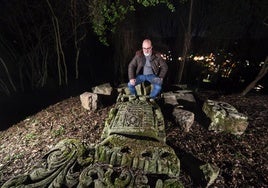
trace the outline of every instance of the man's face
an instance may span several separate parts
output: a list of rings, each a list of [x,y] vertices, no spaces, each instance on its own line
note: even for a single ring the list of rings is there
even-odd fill
[[[142,49],[145,56],[147,56],[151,55],[152,51],[152,46],[150,41],[144,41],[142,45]]]

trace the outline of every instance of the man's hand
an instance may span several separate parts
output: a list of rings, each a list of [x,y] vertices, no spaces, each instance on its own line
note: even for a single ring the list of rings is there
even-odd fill
[[[136,79],[130,79],[130,84],[134,86],[136,82]]]

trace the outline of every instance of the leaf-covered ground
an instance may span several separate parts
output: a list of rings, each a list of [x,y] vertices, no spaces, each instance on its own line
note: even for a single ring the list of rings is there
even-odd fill
[[[223,96],[213,95],[208,92],[204,92],[197,95],[197,102],[194,109],[197,114],[195,122],[188,133],[183,132],[181,128],[174,124],[171,118],[167,117],[166,120],[167,144],[173,147],[181,161],[182,168],[180,178],[185,187],[203,187],[197,175],[193,173],[195,167],[203,163],[209,163],[217,165],[220,169],[220,173],[212,187],[268,187],[268,126],[268,95],[253,95],[245,97],[241,97],[234,95]],[[30,171],[33,166],[57,143],[61,140],[67,138],[75,138],[81,140],[84,144],[98,143],[104,125],[104,121],[109,111],[113,106],[104,107],[95,112],[88,111],[81,107],[79,96],[69,98],[51,106],[24,120],[4,131],[0,132],[0,186],[9,179],[17,175]],[[237,136],[221,133],[215,133],[207,130],[207,123],[200,112],[200,108],[203,101],[208,98],[227,102],[237,108],[239,112],[246,114],[249,118],[249,124],[245,133],[241,136]],[[162,109],[164,114],[166,109]]]

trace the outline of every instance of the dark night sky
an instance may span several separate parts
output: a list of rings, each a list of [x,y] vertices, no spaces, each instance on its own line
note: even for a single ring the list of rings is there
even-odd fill
[[[0,56],[3,60],[0,65],[0,125],[1,129],[7,125],[15,122],[30,114],[34,113],[48,105],[73,95],[77,95],[83,91],[88,90],[94,85],[120,76],[113,74],[113,62],[114,50],[116,42],[111,41],[111,47],[106,47],[99,43],[89,24],[79,28],[78,35],[87,32],[87,36],[83,42],[79,43],[81,48],[80,61],[80,80],[73,79],[75,73],[74,68],[74,49],[71,31],[71,20],[65,7],[67,5],[65,1],[53,1],[54,11],[58,17],[63,45],[69,69],[69,85],[57,87],[57,71],[56,60],[53,25],[50,12],[45,2],[41,1],[1,0],[0,15]],[[192,37],[191,53],[206,53],[223,49],[234,54],[243,60],[249,59],[256,62],[263,61],[268,53],[268,0],[233,1],[229,0],[198,0],[194,1],[191,29]],[[133,39],[130,45],[134,49],[139,48],[141,40],[148,36],[154,40],[154,46],[161,50],[172,50],[176,56],[181,56],[185,30],[189,13],[189,2],[183,5],[174,0],[176,4],[176,10],[173,14],[163,5],[155,7],[146,8],[139,6],[136,12],[129,14],[121,24],[123,29],[131,31]],[[38,79],[44,57],[46,49],[48,53],[48,81],[51,85],[47,88],[33,89],[30,85],[33,78]],[[14,92],[3,64],[5,64],[18,91]],[[23,79],[25,92],[22,92],[21,75]],[[7,90],[11,91],[11,96],[7,96]],[[82,12],[85,7],[80,7]]]

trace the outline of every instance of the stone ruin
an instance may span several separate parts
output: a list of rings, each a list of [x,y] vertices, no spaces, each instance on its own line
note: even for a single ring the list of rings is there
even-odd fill
[[[73,139],[67,139],[60,142],[50,151],[43,158],[43,163],[27,174],[18,176],[7,181],[1,188],[14,187],[90,187],[102,188],[107,187],[111,188],[126,187],[153,187],[157,188],[168,187],[183,187],[179,179],[180,169],[180,161],[172,148],[166,144],[166,136],[164,118],[160,108],[157,103],[148,99],[149,88],[140,86],[137,90],[139,95],[135,97],[128,94],[126,85],[122,85],[118,90],[119,95],[116,101],[115,107],[111,109],[106,119],[104,128],[101,137],[102,141],[98,144],[89,145]],[[210,125],[208,129],[218,132],[226,131],[236,135],[241,135],[246,129],[248,124],[246,115],[240,113],[231,105],[223,102],[208,100],[204,102],[202,110],[211,121]],[[163,93],[162,96],[165,104],[169,104],[173,108],[172,113],[176,124],[182,127],[185,132],[189,131],[194,122],[195,114],[188,110],[178,103],[180,99],[195,103],[195,99],[189,90],[181,90],[180,91]],[[112,87],[108,84],[104,84],[93,88],[93,93],[87,92],[80,95],[81,105],[88,110],[97,110],[100,104],[100,96],[109,96],[112,92]],[[220,169],[208,163],[199,167],[206,179],[208,188],[214,182],[219,173]]]
[[[157,188],[170,187],[184,187],[179,180],[180,168],[180,161],[172,148],[165,143],[166,137],[165,130],[164,119],[159,106],[155,102],[151,102],[145,97],[132,98],[128,96],[119,95],[116,105],[110,112],[105,123],[105,127],[102,136],[102,141],[98,144],[88,146],[82,143],[78,140],[70,139],[63,140],[56,145],[52,150],[45,155],[42,165],[36,167],[28,174],[18,176],[9,180],[2,186],[3,188],[12,187],[78,187],[82,188],[87,187],[95,187],[99,188],[106,187],[112,188],[129,187],[153,187]]]
[[[208,128],[210,130],[212,130],[216,132],[225,132],[230,133],[236,135],[242,135],[246,129],[248,125],[248,118],[245,114],[239,113],[237,109],[233,106],[225,102],[210,100],[206,100],[204,103],[202,108],[205,114],[210,118],[211,122]]]

